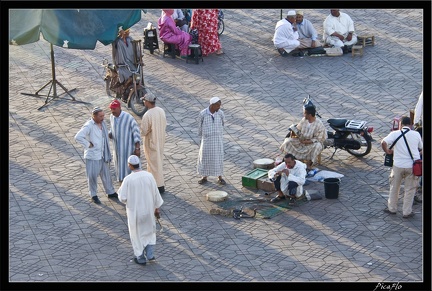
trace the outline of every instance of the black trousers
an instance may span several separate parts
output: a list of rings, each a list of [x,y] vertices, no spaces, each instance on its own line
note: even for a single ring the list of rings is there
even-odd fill
[[[296,195],[298,186],[297,182],[291,181],[289,181],[288,184],[289,195]],[[281,177],[282,176],[278,176],[274,182],[275,188],[277,191],[281,191],[280,183]]]

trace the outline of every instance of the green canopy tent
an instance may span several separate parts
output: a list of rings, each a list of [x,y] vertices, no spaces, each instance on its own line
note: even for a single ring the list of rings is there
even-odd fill
[[[21,94],[38,97],[46,97],[45,104],[40,109],[58,97],[56,87],[58,84],[73,101],[82,102],[77,100],[69,93],[75,89],[69,90],[64,87],[60,82],[56,80],[54,54],[53,45],[64,48],[70,49],[91,50],[95,49],[97,41],[105,45],[111,44],[116,38],[118,33],[118,29],[121,25],[125,29],[129,28],[141,20],[141,10],[112,10],[100,9],[96,10],[88,9],[11,9],[9,12],[9,44],[14,45],[22,45],[39,41],[41,34],[44,39],[50,43],[51,51],[52,79],[37,91],[33,94],[23,93]],[[51,86],[47,95],[41,95],[38,93],[51,84]],[[54,94],[50,95],[52,90]]]

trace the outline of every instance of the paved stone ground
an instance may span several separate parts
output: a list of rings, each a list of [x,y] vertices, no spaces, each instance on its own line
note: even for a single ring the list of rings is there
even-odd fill
[[[424,257],[423,232],[423,204],[414,205],[415,218],[403,220],[400,208],[397,215],[390,216],[383,213],[388,195],[388,169],[383,166],[383,153],[378,142],[389,133],[393,117],[405,114],[414,107],[423,85],[423,12],[417,9],[347,10],[355,22],[358,33],[375,34],[376,46],[366,46],[364,56],[281,58],[273,47],[271,40],[275,23],[280,17],[279,9],[225,9],[225,33],[220,37],[225,54],[221,56],[211,55],[197,65],[180,59],[162,58],[162,51],[151,54],[145,49],[145,81],[150,91],[158,97],[158,105],[166,111],[168,121],[165,166],[166,189],[161,221],[165,229],[158,236],[156,252],[157,263],[143,267],[131,262],[133,254],[129,239],[125,209],[121,202],[109,200],[100,192],[102,206],[91,203],[88,195],[82,147],[73,140],[74,135],[90,116],[91,107],[104,106],[109,124],[109,100],[104,91],[102,60],[111,56],[111,46],[98,45],[93,51],[71,50],[54,47],[57,79],[68,89],[77,88],[72,95],[88,104],[70,102],[63,96],[39,110],[46,100],[19,94],[35,92],[51,79],[50,52],[49,44],[43,40],[23,46],[9,46],[9,282],[337,282],[374,283],[367,287],[373,289],[377,282],[400,282],[407,290],[409,283],[420,283],[431,275],[424,272]],[[356,158],[345,152],[337,152],[331,160],[332,149],[323,150],[320,168],[342,173],[338,199],[315,200],[286,209],[270,219],[238,219],[208,213],[219,204],[206,201],[206,194],[213,190],[227,191],[230,200],[264,198],[263,191],[242,188],[241,177],[253,168],[253,161],[260,158],[275,158],[288,126],[301,118],[302,101],[308,94],[312,96],[323,119],[334,117],[365,120],[374,127],[372,152],[364,158]],[[199,142],[195,118],[213,96],[221,97],[227,121],[225,133],[225,186],[216,185],[214,176],[207,185],[198,185],[195,167]],[[131,30],[131,37],[142,38],[143,29],[149,21],[156,23],[161,11],[151,8]],[[328,13],[328,9],[305,9],[305,18],[310,19],[322,36],[322,22]],[[324,194],[324,184],[315,181],[304,188]]]

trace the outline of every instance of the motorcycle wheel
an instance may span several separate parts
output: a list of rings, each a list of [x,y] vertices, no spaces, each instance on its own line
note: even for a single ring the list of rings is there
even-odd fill
[[[139,94],[136,93],[135,90],[132,90],[130,94],[131,94],[128,105],[136,115],[141,116],[139,117],[143,116],[148,109],[144,104],[144,102],[140,99]]]
[[[220,36],[224,31],[224,21],[221,19],[219,19],[218,24],[218,35]]]
[[[351,139],[359,141],[361,145],[361,148],[357,150],[351,149],[346,149],[348,153],[349,153],[354,156],[358,157],[362,157],[365,156],[370,153],[372,147],[371,140],[366,140],[365,137],[359,134],[355,133],[351,133],[348,139]]]

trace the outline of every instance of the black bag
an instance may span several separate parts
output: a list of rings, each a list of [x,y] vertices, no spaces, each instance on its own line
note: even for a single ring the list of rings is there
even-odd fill
[[[177,26],[181,28],[183,25],[188,24],[187,20],[183,19],[179,19],[175,20],[176,27]]]
[[[318,47],[316,48],[312,48],[308,49],[308,55],[324,54],[326,54],[326,50],[322,47]]]
[[[190,34],[192,38],[191,43],[194,44],[198,44],[199,33],[197,29],[194,29],[190,31],[189,34]]]
[[[392,167],[393,165],[393,154],[389,154],[385,153],[384,164],[384,166]],[[390,147],[389,149],[392,149],[400,138],[408,131],[407,129],[404,133],[401,129],[401,133],[402,133],[395,141]]]
[[[385,154],[384,162],[384,166],[392,167],[393,165],[393,154]]]

